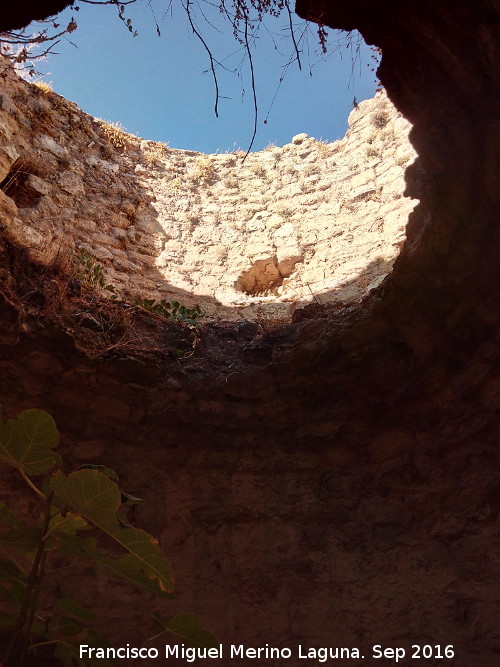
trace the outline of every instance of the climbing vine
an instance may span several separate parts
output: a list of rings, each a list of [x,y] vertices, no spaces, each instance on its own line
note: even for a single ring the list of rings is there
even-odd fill
[[[0,603],[8,611],[0,614],[0,663],[5,667],[21,667],[28,657],[40,659],[52,658],[62,665],[94,666],[114,664],[112,660],[80,656],[80,644],[112,650],[107,654],[113,656],[113,649],[95,629],[106,625],[95,613],[65,593],[65,586],[75,561],[86,561],[159,598],[171,599],[173,588],[173,572],[154,537],[146,532],[127,523],[124,506],[140,504],[142,500],[122,491],[116,474],[104,465],[96,464],[83,465],[68,474],[63,471],[63,461],[55,450],[59,444],[59,435],[53,418],[43,410],[31,409],[4,423],[0,415],[0,461],[17,471],[29,490],[41,518],[30,520],[14,505],[0,504]],[[166,633],[179,637],[189,646],[217,646],[215,638],[200,626],[197,617],[183,613],[163,623],[159,617],[154,618],[162,628],[156,637]],[[46,593],[51,581],[57,575],[62,578],[60,598]],[[101,546],[101,536],[105,537],[106,547]]]

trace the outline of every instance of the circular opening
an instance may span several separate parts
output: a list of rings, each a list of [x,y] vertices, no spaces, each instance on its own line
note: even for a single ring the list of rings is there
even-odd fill
[[[177,301],[189,309],[198,304],[210,319],[259,319],[263,317],[291,317],[294,310],[311,302],[322,304],[338,301],[357,303],[387,276],[405,239],[405,225],[416,201],[404,197],[406,168],[416,155],[408,139],[410,124],[396,112],[384,93],[360,103],[349,115],[349,130],[344,138],[329,144],[302,133],[280,148],[273,145],[247,156],[241,151],[210,155],[174,149],[158,142],[144,141],[102,121],[91,118],[49,90],[28,94],[24,84],[8,81],[19,119],[44,98],[51,125],[58,130],[57,141],[44,132],[47,119],[26,137],[19,124],[20,145],[13,152],[30,142],[34,153],[54,172],[33,172],[32,167],[10,172],[2,186],[20,208],[9,229],[16,242],[29,243],[31,256],[47,264],[62,250],[86,250],[103,266],[105,284],[114,286],[114,293],[131,301]],[[68,114],[79,127],[80,152],[69,151],[77,136],[67,123]]]

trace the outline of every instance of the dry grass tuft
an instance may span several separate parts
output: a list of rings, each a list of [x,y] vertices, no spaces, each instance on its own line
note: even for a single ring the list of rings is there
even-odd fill
[[[215,178],[216,173],[213,162],[209,157],[203,157],[197,162],[196,170],[194,175],[196,179],[200,181],[204,181],[209,184],[213,182]]]
[[[153,144],[148,145],[146,150],[143,151],[143,159],[145,164],[149,167],[153,167],[157,165],[160,161],[166,158],[169,153],[169,148],[167,143],[161,142],[156,142]]]
[[[257,177],[266,181],[268,177],[268,173],[264,166],[258,163],[253,165],[250,168],[251,172]]]
[[[53,91],[52,83],[45,82],[41,81],[37,81],[32,84],[41,92],[45,94],[49,94],[55,91]]]
[[[316,146],[317,150],[320,157],[325,158],[329,157],[334,152],[332,149],[334,145],[326,140],[316,140]]]
[[[376,113],[372,117],[372,123],[376,128],[381,129],[385,127],[388,123],[390,119],[388,113],[381,111]]]
[[[365,150],[367,157],[372,158],[374,158],[379,156],[379,150],[375,147],[371,145],[370,145]]]
[[[224,179],[224,184],[227,189],[239,189],[239,181],[237,177],[232,175],[228,176]]]
[[[98,120],[101,128],[107,140],[111,143],[114,148],[120,152],[125,152],[129,147],[131,143],[130,139],[123,126],[119,122],[111,123],[102,120]]]
[[[290,220],[293,216],[293,209],[285,205],[279,205],[275,207],[275,212],[279,215],[285,220]]]
[[[313,175],[315,175],[321,172],[321,168],[320,167],[317,163],[315,163],[308,165],[302,172],[305,178]]]

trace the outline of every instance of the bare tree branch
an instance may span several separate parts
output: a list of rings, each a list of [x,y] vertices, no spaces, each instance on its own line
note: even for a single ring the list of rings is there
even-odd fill
[[[215,116],[218,117],[218,112],[219,90],[218,82],[215,70],[214,63],[215,62],[210,49],[202,36],[196,28],[193,22],[190,10],[190,0],[186,0],[186,4],[183,5],[187,15],[192,31],[196,35],[203,45],[208,54],[210,61],[211,70],[213,75],[215,88],[215,103],[214,108]]]
[[[80,0],[78,1],[86,4],[97,5],[121,5],[125,6],[130,4],[134,4],[137,0],[127,0],[123,1],[119,0]]]
[[[245,40],[245,44],[249,61],[251,76],[251,82],[253,95],[254,109],[254,126],[252,138],[246,153],[242,160],[242,164],[250,152],[252,148],[257,132],[258,110],[256,93],[253,61],[248,38],[248,31],[249,23],[247,14],[245,14],[245,30],[244,34]]]
[[[289,20],[290,34],[294,47],[296,54],[297,61],[299,70],[302,70],[301,62],[300,57],[299,50],[296,42],[293,25],[292,20],[292,16],[288,0],[286,0],[285,5],[288,15]]]
[[[254,145],[258,124],[258,108],[254,64],[252,52],[259,36],[259,29],[263,26],[273,41],[275,50],[279,52],[276,42],[268,28],[262,23],[265,15],[276,17],[285,11],[288,25],[285,31],[292,41],[293,51],[286,63],[264,121],[266,123],[289,67],[296,60],[300,71],[302,68],[302,57],[308,61],[311,74],[311,66],[308,49],[307,30],[294,26],[290,0],[180,0],[179,4],[185,11],[190,29],[200,42],[208,55],[210,66],[206,71],[211,71],[215,88],[215,99],[214,108],[215,116],[219,118],[219,100],[223,99],[219,86],[217,67],[240,74],[247,57],[249,65],[253,102],[254,120],[251,141],[243,160],[244,161]],[[72,19],[66,30],[57,31],[58,25],[53,18],[45,21],[55,29],[55,35],[48,34],[48,28],[37,34],[26,35],[23,31],[0,35],[0,50],[7,52],[12,63],[19,68],[29,69],[30,76],[36,73],[33,63],[42,59],[51,52],[59,37],[76,29],[76,22]],[[234,37],[239,42],[243,54],[241,62],[236,68],[231,70],[223,64],[230,56],[219,61],[213,54],[201,29],[198,25],[200,15],[211,28],[220,33],[220,29],[210,19],[204,10],[210,6],[219,11],[232,27]],[[81,4],[117,7],[118,17],[133,36],[138,35],[129,18],[125,17],[125,7],[138,2],[138,0],[78,0]],[[319,25],[318,34],[321,49],[325,54],[327,34],[324,26]],[[160,37],[160,28],[151,4],[153,0],[145,0],[152,13],[156,27],[156,32]],[[167,0],[167,9],[165,15],[171,10],[177,0]],[[12,46],[20,47],[17,51]],[[31,48],[36,54],[30,53]],[[52,45],[44,47],[45,43]]]

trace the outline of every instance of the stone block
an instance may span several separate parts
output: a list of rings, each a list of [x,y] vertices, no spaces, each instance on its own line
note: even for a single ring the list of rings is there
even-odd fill
[[[38,136],[38,145],[42,148],[47,150],[59,157],[63,157],[68,155],[68,151],[51,137],[45,134],[43,134]]]
[[[309,138],[309,135],[305,133],[299,133],[292,138],[292,144],[297,145],[299,145]]]
[[[62,190],[76,197],[83,197],[85,194],[85,190],[83,182],[80,176],[72,172],[66,171],[59,174],[57,181]]]

